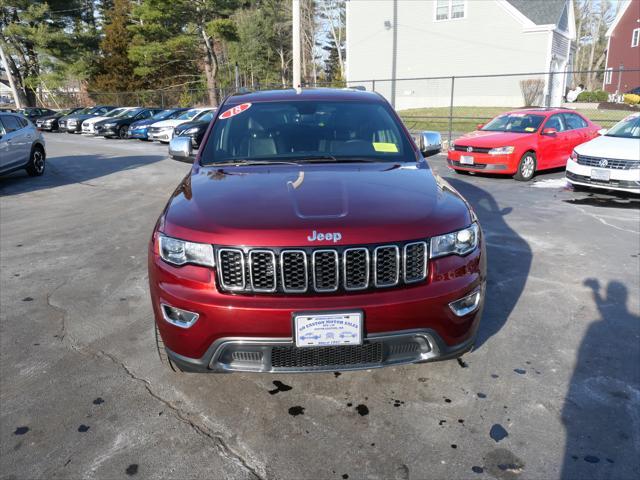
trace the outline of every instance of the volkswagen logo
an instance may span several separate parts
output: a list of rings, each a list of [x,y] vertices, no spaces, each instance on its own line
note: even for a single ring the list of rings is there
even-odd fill
[[[606,159],[602,159],[598,162],[598,166],[604,168],[608,166],[608,160]]]
[[[471,152],[473,151],[473,147],[470,146],[466,148],[467,152]]]

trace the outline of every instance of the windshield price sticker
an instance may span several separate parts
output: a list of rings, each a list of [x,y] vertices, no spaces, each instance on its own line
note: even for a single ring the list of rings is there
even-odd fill
[[[252,103],[244,103],[239,105],[238,105],[231,108],[222,113],[219,117],[219,119],[227,119],[237,115],[247,110],[251,107]]]
[[[299,314],[294,317],[295,339],[296,346],[301,347],[310,347],[340,345],[358,345],[362,343],[362,313],[358,312],[351,313],[313,314]]]

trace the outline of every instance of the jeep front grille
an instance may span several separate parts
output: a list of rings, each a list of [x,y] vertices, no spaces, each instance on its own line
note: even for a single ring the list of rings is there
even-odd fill
[[[426,240],[401,244],[336,248],[297,249],[277,248],[241,248],[221,247],[216,249],[218,282],[222,290],[237,293],[304,293],[308,292],[329,293],[338,291],[353,292],[376,288],[386,288],[423,281],[427,278],[428,249]]]

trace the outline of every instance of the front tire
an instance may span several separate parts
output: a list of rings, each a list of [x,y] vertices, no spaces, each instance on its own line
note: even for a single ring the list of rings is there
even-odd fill
[[[46,155],[44,149],[40,146],[36,146],[32,149],[29,162],[26,168],[28,175],[34,177],[43,175],[46,165]]]
[[[118,133],[118,137],[121,139],[126,139],[127,137],[127,130],[128,130],[126,126],[123,126],[119,128]]]
[[[526,152],[522,157],[518,165],[518,169],[515,175],[514,174],[514,179],[520,181],[528,181],[532,179],[535,174],[537,165],[537,161],[536,156],[534,152]]]
[[[157,325],[154,320],[155,336],[155,341],[158,354],[160,361],[166,369],[170,370],[176,373],[181,373],[182,371],[177,365],[173,363],[167,353],[162,339]]]

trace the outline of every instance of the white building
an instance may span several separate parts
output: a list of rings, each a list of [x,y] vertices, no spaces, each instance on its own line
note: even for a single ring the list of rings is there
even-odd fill
[[[401,80],[427,77],[474,76],[517,73],[523,76],[472,78],[456,78],[454,85],[454,106],[524,106],[524,101],[520,81],[527,79],[537,79],[541,88],[535,104],[560,105],[567,80],[565,73],[571,64],[572,41],[575,37],[575,24],[572,0],[347,0],[347,27],[347,82],[351,86],[360,84],[371,90],[375,79],[375,90],[381,92],[399,109],[422,107],[448,106],[451,98],[451,78],[424,80]],[[559,72],[552,75],[524,75],[532,72]]]

